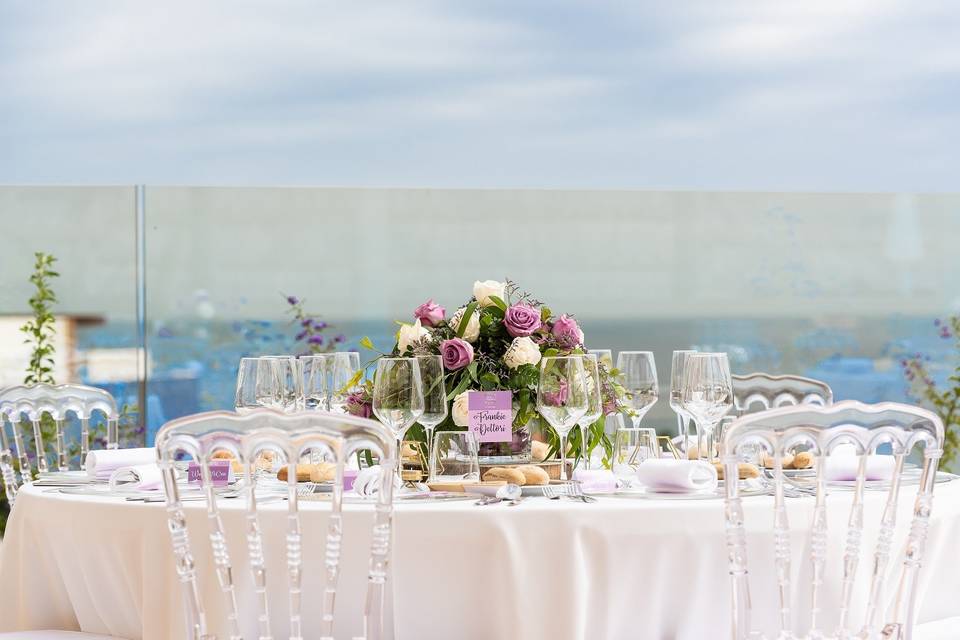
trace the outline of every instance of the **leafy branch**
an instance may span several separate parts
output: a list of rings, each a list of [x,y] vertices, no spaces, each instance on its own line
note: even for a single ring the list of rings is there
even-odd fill
[[[901,365],[904,375],[910,386],[908,393],[915,399],[932,407],[943,421],[945,429],[944,452],[940,462],[946,469],[955,461],[960,450],[960,357],[956,362],[952,374],[948,378],[948,387],[941,390],[930,373],[927,363],[929,359],[918,353],[901,360]],[[953,316],[945,322],[938,319],[935,323],[941,338],[954,340],[956,352],[960,355],[960,316]]]
[[[55,348],[51,341],[55,332],[55,320],[51,307],[58,300],[51,287],[51,280],[60,275],[52,268],[57,259],[51,255],[36,251],[34,270],[29,280],[36,290],[28,301],[34,316],[19,329],[28,336],[23,342],[32,345],[31,355],[26,375],[24,379],[24,384],[54,383],[53,372]]]

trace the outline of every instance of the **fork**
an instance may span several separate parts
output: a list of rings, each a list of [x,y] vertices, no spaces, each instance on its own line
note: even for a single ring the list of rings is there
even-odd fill
[[[597,502],[597,499],[584,493],[581,486],[578,482],[572,482],[565,485],[568,489],[567,495],[572,499],[579,500],[585,503],[592,503]]]

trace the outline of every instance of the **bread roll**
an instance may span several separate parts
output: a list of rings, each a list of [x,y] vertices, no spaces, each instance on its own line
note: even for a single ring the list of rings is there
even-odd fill
[[[540,462],[545,461],[550,449],[549,445],[546,443],[534,440],[531,444],[531,457],[533,461]]]
[[[746,479],[759,477],[760,473],[759,469],[755,465],[747,463],[738,463],[738,475],[739,479]],[[724,465],[718,462],[713,464],[717,470],[719,479],[724,479]]]
[[[312,472],[315,468],[315,465],[307,464],[296,464],[296,482],[307,482],[311,481]],[[279,470],[277,474],[278,481],[287,481],[289,465],[284,465]]]
[[[484,473],[482,479],[485,481],[492,481],[499,480],[523,486],[526,481],[525,474],[516,468],[498,467],[494,467]]]
[[[336,476],[336,465],[332,463],[320,463],[316,465],[310,465],[312,468],[310,474],[310,481],[315,483],[330,482],[334,480]],[[299,479],[299,472],[298,474],[298,481]]]
[[[786,453],[781,459],[782,468],[786,469],[791,468],[794,462],[794,456]],[[762,458],[762,463],[765,468],[774,468],[774,459],[771,455],[764,454]]]
[[[794,458],[792,467],[795,469],[806,469],[813,466],[813,454],[809,452],[798,452]]]
[[[526,485],[544,485],[549,484],[549,476],[547,472],[539,466],[533,465],[522,465],[515,468],[523,474],[525,482],[523,483]]]

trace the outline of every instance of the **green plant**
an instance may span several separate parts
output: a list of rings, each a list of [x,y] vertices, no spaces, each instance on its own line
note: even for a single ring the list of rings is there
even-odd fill
[[[34,316],[19,329],[27,335],[25,343],[32,344],[31,355],[26,375],[24,379],[24,384],[54,383],[53,373],[55,347],[52,343],[52,338],[55,332],[55,320],[51,307],[57,300],[50,281],[60,275],[52,268],[57,259],[48,253],[36,252],[34,270],[29,279],[35,290],[28,302]]]
[[[928,363],[929,359],[918,353],[901,360],[901,364],[905,377],[910,385],[909,393],[913,398],[931,407],[942,419],[945,429],[944,451],[941,460],[941,468],[948,468],[956,461],[960,445],[960,356],[955,364],[952,373],[947,379],[948,386],[941,390],[930,373]],[[952,316],[947,321],[935,320],[940,338],[954,341],[955,351],[960,355],[960,316]]]

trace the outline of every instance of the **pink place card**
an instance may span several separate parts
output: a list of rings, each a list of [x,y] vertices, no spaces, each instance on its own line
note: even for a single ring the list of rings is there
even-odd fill
[[[468,393],[468,413],[470,430],[476,434],[478,442],[507,442],[512,440],[512,393],[507,391],[473,392]]]
[[[214,460],[209,463],[212,482],[214,486],[226,486],[233,478],[232,465],[230,460]],[[195,462],[190,462],[188,468],[188,483],[201,483],[201,470],[199,465]]]

